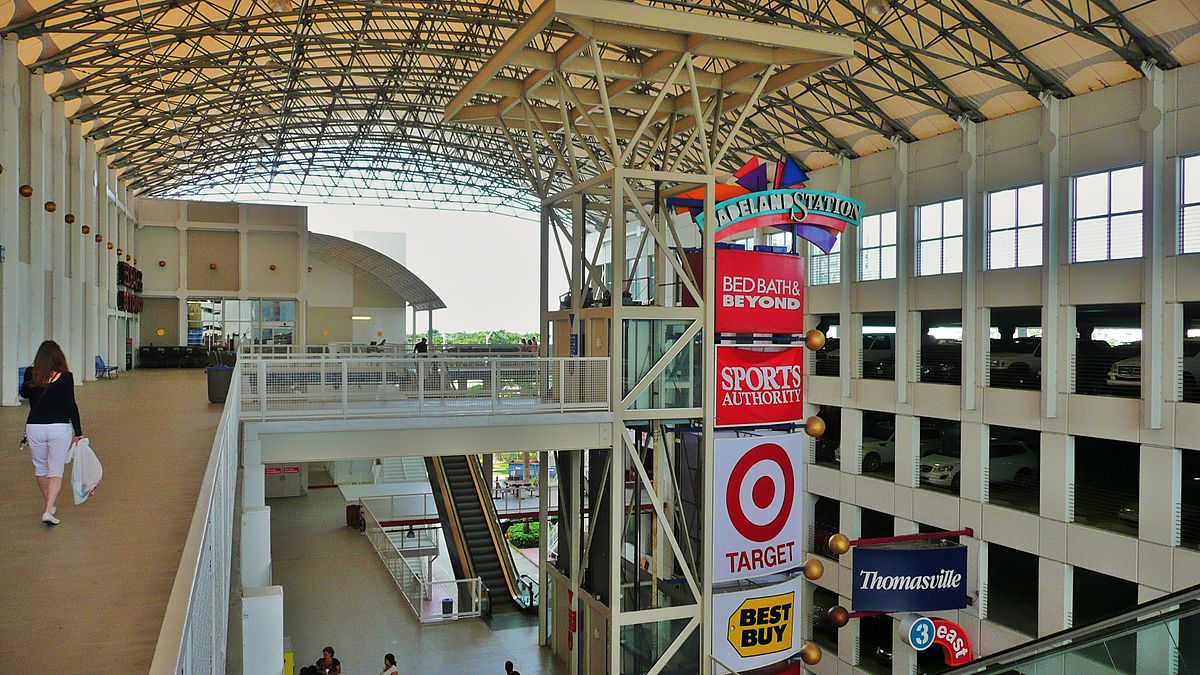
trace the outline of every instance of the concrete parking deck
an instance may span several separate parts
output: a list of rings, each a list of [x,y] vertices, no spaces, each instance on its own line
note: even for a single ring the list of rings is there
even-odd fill
[[[29,456],[16,451],[29,407],[0,407],[0,467],[6,487],[5,499],[0,500],[0,528],[5,534],[0,554],[0,641],[9,671],[25,673],[148,672],[222,407],[207,403],[204,374],[201,370],[150,370],[121,373],[117,380],[90,383],[76,390],[84,428],[104,466],[105,476],[96,494],[82,506],[74,506],[68,490],[58,502],[61,525],[50,529],[39,521],[41,506]]]

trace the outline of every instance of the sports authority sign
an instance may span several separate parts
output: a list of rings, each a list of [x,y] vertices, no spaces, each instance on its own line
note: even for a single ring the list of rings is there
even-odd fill
[[[792,422],[803,418],[803,346],[780,349],[749,349],[725,346],[717,346],[717,370],[715,423],[719,426],[764,425]]]
[[[799,433],[756,437],[719,437],[715,439],[715,468],[714,577],[715,582],[731,581],[786,571],[798,565],[803,553],[804,521],[802,510],[803,499],[804,435]]]
[[[906,547],[898,546],[859,546],[854,549],[853,561],[854,583],[852,594],[853,607],[855,611],[897,612],[902,611],[934,611],[964,608],[966,604],[967,555],[965,545]]]
[[[714,629],[713,656],[724,665],[739,672],[769,665],[786,659],[798,651],[803,629],[796,624],[804,614],[799,606],[802,595],[804,576],[798,576],[780,584],[743,591],[716,594],[713,598],[713,623]],[[723,627],[726,639],[721,639],[719,632]]]
[[[803,258],[788,254],[730,249],[717,249],[715,264],[715,286],[717,297],[715,311],[715,332],[722,333],[798,334],[804,332],[803,313],[803,299],[805,283]],[[688,253],[687,260],[698,282],[703,279],[703,263],[701,253]],[[695,302],[685,290],[684,305],[695,306]]]

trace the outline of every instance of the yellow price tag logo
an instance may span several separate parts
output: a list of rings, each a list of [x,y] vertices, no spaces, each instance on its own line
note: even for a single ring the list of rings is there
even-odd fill
[[[771,654],[791,649],[793,642],[794,606],[794,591],[782,594],[750,599],[743,602],[729,617],[728,634],[727,638],[736,651],[743,657],[751,657]]]

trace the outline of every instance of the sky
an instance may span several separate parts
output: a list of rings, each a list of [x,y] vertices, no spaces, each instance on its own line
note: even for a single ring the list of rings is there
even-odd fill
[[[351,239],[355,231],[403,232],[407,237],[407,267],[424,281],[443,299],[448,308],[434,311],[434,329],[444,332],[499,330],[536,332],[538,317],[537,295],[539,282],[538,225],[536,218],[525,219],[490,213],[427,210],[398,207],[330,204],[308,206],[308,226],[311,231]],[[551,293],[554,298],[567,288],[560,264],[551,266]],[[426,319],[419,315],[418,326],[424,332]]]

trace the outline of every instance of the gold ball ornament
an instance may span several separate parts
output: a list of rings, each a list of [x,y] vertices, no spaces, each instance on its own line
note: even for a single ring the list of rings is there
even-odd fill
[[[118,248],[116,250],[117,255],[120,256],[124,254],[123,250],[124,249]]]
[[[132,256],[126,254],[125,258],[126,260],[126,262],[128,262],[132,260]]]
[[[165,330],[161,328],[157,329],[156,334],[157,336],[161,337],[165,335]]]
[[[824,420],[818,416],[811,416],[806,420],[804,429],[806,434],[814,438],[819,438],[826,432],[826,424]]]
[[[90,226],[86,225],[82,225],[84,226],[81,226],[81,232],[85,235],[90,234],[91,230]]]
[[[161,260],[157,262],[160,267],[165,267],[166,265],[166,261],[164,260]]]
[[[833,553],[840,556],[849,551],[850,547],[850,541],[846,535],[838,533],[831,536],[828,542],[828,546]]]
[[[64,221],[68,224],[74,224],[76,221],[76,217],[72,213],[67,213],[64,217]]]
[[[107,248],[108,250],[112,250],[114,247],[113,241],[112,243],[111,241],[107,243]]]
[[[823,575],[824,569],[822,561],[815,559],[808,559],[804,564],[803,568],[805,577],[810,580],[814,581],[820,579]]]
[[[815,329],[811,329],[805,333],[805,344],[808,349],[812,351],[816,351],[822,349],[826,343],[826,336],[822,331]]]
[[[800,655],[803,662],[808,665],[814,665],[820,662],[822,655],[822,651],[819,646],[811,642],[807,642],[800,651]]]
[[[217,269],[217,265],[215,262],[211,262],[213,263],[210,263],[209,268],[211,271],[215,271]]]
[[[849,610],[839,605],[830,608],[826,614],[826,618],[830,625],[836,628],[840,628],[846,625],[849,620]]]
[[[45,211],[52,213],[56,211],[57,207],[56,203],[52,201],[46,201],[44,205]]]
[[[19,192],[20,196],[27,198],[32,196],[33,192],[32,186],[26,184],[19,187]]]
[[[274,264],[270,264],[269,267],[270,271],[275,271],[277,268],[278,267]]]
[[[99,243],[103,242],[103,235],[99,233],[98,232],[95,236],[95,240],[98,244]]]

